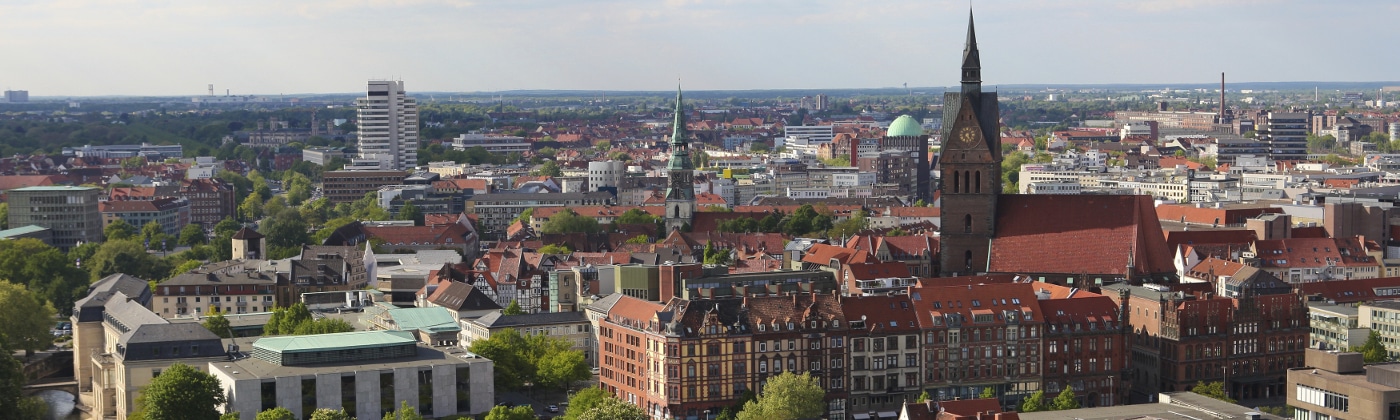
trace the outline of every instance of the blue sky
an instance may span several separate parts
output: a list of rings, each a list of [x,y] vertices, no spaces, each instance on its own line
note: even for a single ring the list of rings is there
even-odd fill
[[[198,95],[211,83],[239,94],[358,92],[370,78],[403,78],[409,90],[467,92],[518,89],[669,90],[680,76],[688,89],[860,88],[951,85],[956,82],[968,7],[965,1],[913,0],[832,1],[818,0],[504,0],[107,0],[5,0],[0,7],[0,89],[26,89],[36,96],[83,95]],[[1399,79],[1400,3],[1390,0],[1331,2],[1281,0],[982,0],[975,3],[986,84],[1211,83],[1224,71],[1234,81],[1371,81]]]

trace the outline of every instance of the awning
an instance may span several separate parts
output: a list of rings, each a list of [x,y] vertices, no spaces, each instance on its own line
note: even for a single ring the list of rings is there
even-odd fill
[[[885,418],[898,418],[898,415],[899,416],[897,412],[878,412],[878,417],[882,419]]]
[[[870,419],[870,415],[869,414],[861,413],[856,413],[852,415],[855,420],[866,420]]]

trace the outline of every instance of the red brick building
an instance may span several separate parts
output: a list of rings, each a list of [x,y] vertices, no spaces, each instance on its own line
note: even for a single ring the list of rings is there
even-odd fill
[[[923,338],[924,388],[934,400],[968,399],[978,397],[984,389],[990,388],[1001,397],[1004,404],[1019,404],[1023,399],[1041,388],[1043,333],[1044,324],[1039,303],[1031,284],[1020,283],[934,287],[915,287],[909,289],[910,302],[916,309]]]
[[[1043,378],[1046,395],[1058,395],[1064,388],[1072,389],[1079,399],[1081,408],[1118,405],[1125,401],[1125,334],[1127,329],[1120,319],[1118,305],[1109,297],[1077,289],[1040,285],[1041,289],[1051,293],[1052,298],[1039,301],[1045,324],[1043,352],[1045,365]]]

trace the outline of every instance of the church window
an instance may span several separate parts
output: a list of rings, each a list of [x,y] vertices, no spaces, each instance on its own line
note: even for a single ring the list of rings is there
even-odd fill
[[[959,192],[958,187],[959,187],[960,179],[960,173],[954,170],[953,175],[954,176],[953,183],[953,192],[955,193]]]
[[[679,218],[680,216],[680,210],[679,206],[675,206],[674,208],[673,206],[673,218]]]
[[[972,273],[972,269],[971,269],[973,261],[972,252],[973,251],[969,250],[965,251],[965,257],[966,273]]]
[[[965,218],[965,233],[972,233],[972,218],[970,214],[966,214],[964,220]]]
[[[971,180],[970,171],[964,171],[963,176],[963,191],[964,193],[972,191],[969,184]]]
[[[980,170],[975,172],[975,192],[980,194],[981,190],[981,177]]]

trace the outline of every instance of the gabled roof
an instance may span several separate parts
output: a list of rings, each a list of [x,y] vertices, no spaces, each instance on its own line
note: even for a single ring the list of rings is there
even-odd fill
[[[248,227],[243,227],[235,233],[231,239],[244,240],[263,239],[265,236],[252,229]]]
[[[456,311],[465,311],[503,309],[500,305],[471,285],[461,282],[450,281],[439,283],[436,289],[427,299],[430,303]]]
[[[919,331],[918,320],[918,313],[907,295],[888,295],[884,296],[861,296],[841,297],[840,306],[846,320],[853,323],[858,320],[864,321],[863,332],[892,334],[914,332]]]
[[[1173,252],[1167,248],[1150,196],[1064,195],[1002,195],[998,200],[996,236],[993,240],[989,272],[1008,273],[1125,274],[1130,265],[1134,275],[1174,273]]]
[[[1400,277],[1387,277],[1381,278],[1346,280],[1339,280],[1303,283],[1295,285],[1303,294],[1308,296],[1317,295],[1322,298],[1342,304],[1380,300],[1391,300],[1400,297]]]

